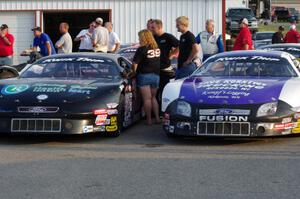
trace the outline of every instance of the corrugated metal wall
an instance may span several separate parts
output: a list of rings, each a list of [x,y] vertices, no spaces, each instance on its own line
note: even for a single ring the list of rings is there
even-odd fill
[[[100,9],[112,9],[112,20],[114,24],[116,32],[120,35],[122,42],[126,43],[137,41],[137,32],[146,27],[146,21],[150,18],[160,18],[164,22],[166,31],[170,32],[178,36],[175,26],[175,20],[178,16],[185,15],[189,17],[191,21],[191,30],[195,33],[197,33],[205,28],[205,20],[212,17],[216,22],[216,29],[220,34],[222,31],[222,0],[8,0],[0,0],[0,10],[60,10],[68,9],[77,10]]]

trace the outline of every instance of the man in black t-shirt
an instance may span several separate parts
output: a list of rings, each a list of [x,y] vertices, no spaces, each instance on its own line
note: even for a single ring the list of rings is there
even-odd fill
[[[157,19],[153,21],[153,29],[154,37],[159,47],[161,52],[160,61],[160,86],[158,92],[158,99],[161,104],[161,96],[164,88],[170,81],[170,79],[174,77],[174,70],[171,65],[171,60],[176,57],[179,51],[179,41],[176,37],[171,34],[167,33],[164,32],[163,28],[163,24],[161,20]]]
[[[176,26],[179,32],[183,33],[182,34],[180,38],[179,52],[178,61],[178,68],[176,72],[176,79],[179,79],[184,78],[190,75],[195,71],[196,67],[196,66],[193,61],[196,59],[199,51],[199,46],[196,42],[196,40],[194,34],[189,31],[189,20],[186,16],[181,16],[176,19]]]
[[[279,32],[274,33],[272,37],[272,44],[283,43],[284,43],[284,36],[283,34],[284,30],[284,26],[279,26],[278,31]]]

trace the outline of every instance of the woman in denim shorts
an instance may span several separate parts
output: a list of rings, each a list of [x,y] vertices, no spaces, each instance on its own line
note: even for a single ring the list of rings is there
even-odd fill
[[[152,34],[149,30],[143,30],[139,32],[140,47],[137,50],[133,60],[133,70],[137,75],[137,85],[141,93],[143,100],[144,106],[144,110],[146,114],[147,124],[152,125],[152,112],[153,112],[157,123],[161,122],[160,121],[159,116],[159,106],[156,97],[157,91],[159,86],[160,60],[160,50]]]

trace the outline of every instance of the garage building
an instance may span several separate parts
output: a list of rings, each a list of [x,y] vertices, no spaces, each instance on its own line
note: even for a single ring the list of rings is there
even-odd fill
[[[59,38],[58,27],[60,22],[65,21],[69,23],[71,28],[70,32],[73,39],[79,31],[87,27],[89,23],[97,17],[101,17],[106,21],[112,21],[114,25],[115,30],[119,35],[123,43],[128,43],[137,42],[137,32],[146,27],[146,21],[151,18],[160,18],[164,22],[166,31],[170,32],[178,36],[175,25],[175,20],[177,16],[185,15],[189,17],[191,21],[191,30],[195,33],[197,33],[205,28],[205,20],[212,17],[216,22],[216,29],[219,33],[223,32],[223,18],[225,7],[225,0],[8,0],[0,0],[0,23],[6,23],[11,28],[11,32],[16,38],[14,62],[16,64],[23,62],[27,59],[18,56],[24,49],[28,49],[32,42],[33,37],[30,29],[34,26],[41,26],[44,31],[48,33],[54,42]],[[76,45],[73,50],[76,51]]]

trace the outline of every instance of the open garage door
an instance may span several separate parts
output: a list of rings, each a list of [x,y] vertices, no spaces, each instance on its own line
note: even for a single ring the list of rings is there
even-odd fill
[[[48,34],[52,40],[54,44],[60,37],[61,36],[59,32],[59,24],[62,22],[66,22],[70,25],[70,29],[69,31],[72,38],[73,40],[81,30],[84,29],[88,28],[90,22],[94,21],[97,17],[99,17],[103,18],[104,22],[106,22],[110,20],[110,11],[76,11],[58,12],[54,12],[50,11],[52,12],[44,12],[43,15],[43,22],[44,32]],[[79,43],[78,42],[73,44],[73,52],[77,52],[79,47]]]
[[[14,65],[23,63],[27,61],[28,59],[27,57],[23,57],[19,56],[22,51],[29,48],[33,41],[33,34],[31,30],[34,26],[35,20],[35,16],[34,12],[0,12],[0,24],[6,24],[8,25],[10,29],[10,33],[14,35],[15,39],[14,52]]]

